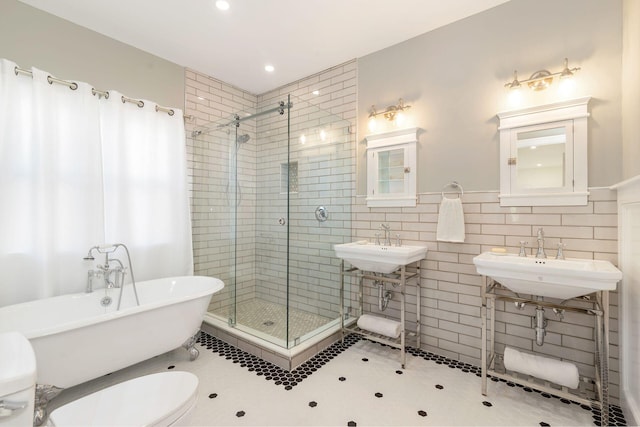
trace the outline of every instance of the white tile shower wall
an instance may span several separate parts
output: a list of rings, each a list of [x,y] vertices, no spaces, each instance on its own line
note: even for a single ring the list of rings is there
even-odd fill
[[[389,223],[394,233],[400,233],[405,244],[427,244],[429,248],[426,260],[421,263],[421,297],[422,349],[479,366],[481,354],[480,289],[484,279],[477,274],[472,260],[474,256],[495,247],[506,247],[509,252],[517,253],[521,239],[533,243],[538,226],[544,228],[547,253],[552,257],[560,240],[566,244],[565,256],[571,257],[608,260],[617,265],[617,217],[616,194],[608,189],[592,188],[587,207],[500,207],[497,192],[465,192],[463,199],[466,228],[466,239],[464,243],[436,242],[437,215],[441,198],[440,193],[421,194],[416,208],[367,208],[364,197],[356,197],[353,208],[354,239],[373,239],[381,222]],[[593,377],[594,354],[593,350],[594,316],[567,313],[560,322],[552,313],[548,313],[548,326],[544,345],[540,347],[535,344],[535,331],[530,327],[535,308],[527,306],[523,311],[503,302],[497,305],[496,348],[501,354],[505,345],[571,361],[577,364],[581,374]],[[610,393],[614,403],[619,399],[618,294],[614,291],[610,296]],[[416,322],[416,295],[414,286],[408,286],[408,322]],[[365,311],[378,313],[376,290],[369,286],[365,301]],[[399,307],[396,298],[382,315],[399,319]]]
[[[185,114],[194,117],[186,122],[188,167],[191,190],[190,194],[192,218],[195,274],[218,277],[228,285],[211,300],[210,311],[229,305],[232,297],[231,277],[234,267],[237,283],[237,297],[239,301],[253,298],[255,294],[255,193],[256,135],[255,120],[244,121],[237,131],[238,135],[247,133],[251,139],[236,149],[235,140],[236,129],[232,127],[216,128],[210,124],[231,119],[233,114],[244,112],[255,112],[257,101],[256,96],[198,72],[187,69],[185,73]],[[238,184],[241,191],[235,197],[234,181],[231,175],[236,158],[238,165]],[[237,227],[238,235],[237,251],[232,250],[232,237],[233,227]],[[202,128],[213,129],[196,136],[192,135],[192,131]],[[232,215],[234,203],[238,205],[237,219]]]
[[[339,312],[339,264],[333,255],[333,244],[351,240],[351,203],[355,186],[355,156],[352,124],[356,118],[356,61],[351,61],[257,97],[262,108],[286,101],[288,93],[292,95],[293,107],[290,112],[291,150],[287,158],[287,122],[276,116],[265,116],[258,119],[258,127],[262,136],[260,155],[262,161],[257,164],[259,178],[258,193],[257,244],[256,294],[263,299],[284,304],[287,300],[286,287],[286,228],[277,224],[278,217],[287,217],[290,232],[289,259],[289,306],[336,319]],[[297,189],[288,194],[280,185],[282,164],[297,163]],[[321,223],[316,220],[314,213],[317,206],[325,206],[329,213],[329,221]],[[287,213],[287,195],[290,201]]]
[[[291,231],[289,252],[290,274],[290,306],[335,318],[339,310],[337,281],[338,265],[332,256],[332,244],[350,240],[350,209],[355,177],[355,156],[351,123],[356,123],[356,60],[353,60],[257,97],[193,70],[186,70],[186,114],[195,117],[187,125],[193,225],[195,273],[216,276],[228,281],[233,261],[229,235],[232,224],[227,193],[229,162],[229,138],[222,131],[210,132],[191,138],[191,131],[215,121],[230,118],[235,112],[263,110],[286,100],[289,93],[295,97],[290,122],[293,142],[291,161],[298,161],[299,190],[292,197],[288,220]],[[241,163],[238,175],[243,192],[239,206],[238,228],[240,235],[237,278],[239,299],[257,296],[275,302],[286,303],[286,266],[287,261],[286,228],[278,224],[278,217],[286,217],[286,193],[281,194],[280,181],[281,164],[287,162],[286,141],[287,121],[276,114],[263,117],[252,123],[243,122],[239,134],[248,133],[251,137],[248,147],[242,146],[237,156]],[[307,147],[297,146],[300,134],[323,123],[329,112],[343,120],[326,131],[329,144],[320,147],[315,140],[321,135],[307,135]],[[210,308],[214,310],[229,304],[231,296],[231,286],[213,298]],[[312,213],[319,204],[326,204],[330,214],[330,221],[319,225]],[[308,101],[326,111],[322,112],[303,101]]]

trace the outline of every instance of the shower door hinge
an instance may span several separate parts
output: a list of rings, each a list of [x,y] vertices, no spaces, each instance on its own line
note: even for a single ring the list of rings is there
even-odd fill
[[[510,157],[508,160],[508,165],[516,165],[517,159],[516,157]]]

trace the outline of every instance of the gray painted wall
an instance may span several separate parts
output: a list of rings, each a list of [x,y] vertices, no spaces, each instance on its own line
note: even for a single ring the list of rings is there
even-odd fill
[[[623,7],[623,45],[622,68],[622,82],[624,89],[622,96],[622,125],[623,147],[623,178],[628,179],[640,174],[640,119],[640,81],[638,77],[640,73],[640,2],[636,0],[624,0]]]
[[[592,96],[589,143],[589,186],[606,186],[619,182],[622,176],[621,93],[622,17],[622,1],[582,0],[513,0],[507,3],[359,59],[358,80],[358,179],[357,194],[366,194],[366,167],[364,138],[368,132],[367,117],[370,106],[374,103],[378,110],[395,103],[400,96],[413,108],[408,112],[415,125],[425,130],[420,137],[418,157],[418,192],[439,191],[448,181],[457,180],[468,190],[495,190],[499,188],[499,143],[496,112],[512,109],[508,92],[503,86],[512,79],[514,69],[519,70],[519,79],[526,79],[535,71],[545,68],[553,72],[560,71],[565,57],[569,57],[569,65],[583,67],[577,76],[575,92],[565,98]],[[545,92],[524,91],[521,107],[544,104],[560,100],[559,85],[555,84]]]
[[[47,71],[62,79],[85,81],[102,90],[116,90],[130,97],[147,99],[164,106],[184,109],[184,68],[180,66],[57,17],[26,5],[16,0],[1,0],[0,5],[0,56],[15,62],[22,68],[36,67]]]

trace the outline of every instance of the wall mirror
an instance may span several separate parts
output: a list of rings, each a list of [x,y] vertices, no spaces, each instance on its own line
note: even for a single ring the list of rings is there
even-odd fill
[[[587,177],[587,134],[588,104],[590,97],[567,101],[520,110],[511,111],[497,114],[500,120],[500,202],[502,206],[537,206],[586,205],[588,196]]]

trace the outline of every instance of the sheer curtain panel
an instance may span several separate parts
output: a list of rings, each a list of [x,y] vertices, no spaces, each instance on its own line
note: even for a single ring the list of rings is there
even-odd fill
[[[136,280],[142,280],[169,276],[193,274],[193,266],[190,215],[187,184],[185,131],[182,111],[176,109],[174,115],[155,111],[155,104],[144,99],[142,107],[130,102],[123,102],[122,94],[110,90],[110,98],[101,100],[102,141],[104,177],[105,235],[107,243],[124,242],[129,248],[132,255]]]
[[[193,274],[190,216],[187,185],[185,136],[182,112],[176,109],[173,116],[155,109],[156,104],[146,101],[142,108],[133,103],[122,101],[122,95],[114,91],[105,99],[92,94],[92,86],[77,81],[77,89],[47,81],[49,73],[33,68],[33,77],[16,72],[16,63],[0,58],[0,306],[85,290],[88,269],[105,260],[101,256],[93,263],[82,260],[91,246],[106,243],[124,243],[130,248],[136,280]]]
[[[32,68],[33,77],[15,73],[16,63],[1,59],[0,85],[0,306],[67,293],[81,291],[86,281],[86,269],[82,259],[83,255],[90,246],[103,240],[103,207],[99,107],[97,96],[93,96],[89,85],[80,82],[75,91],[66,86],[47,82],[47,72]]]

